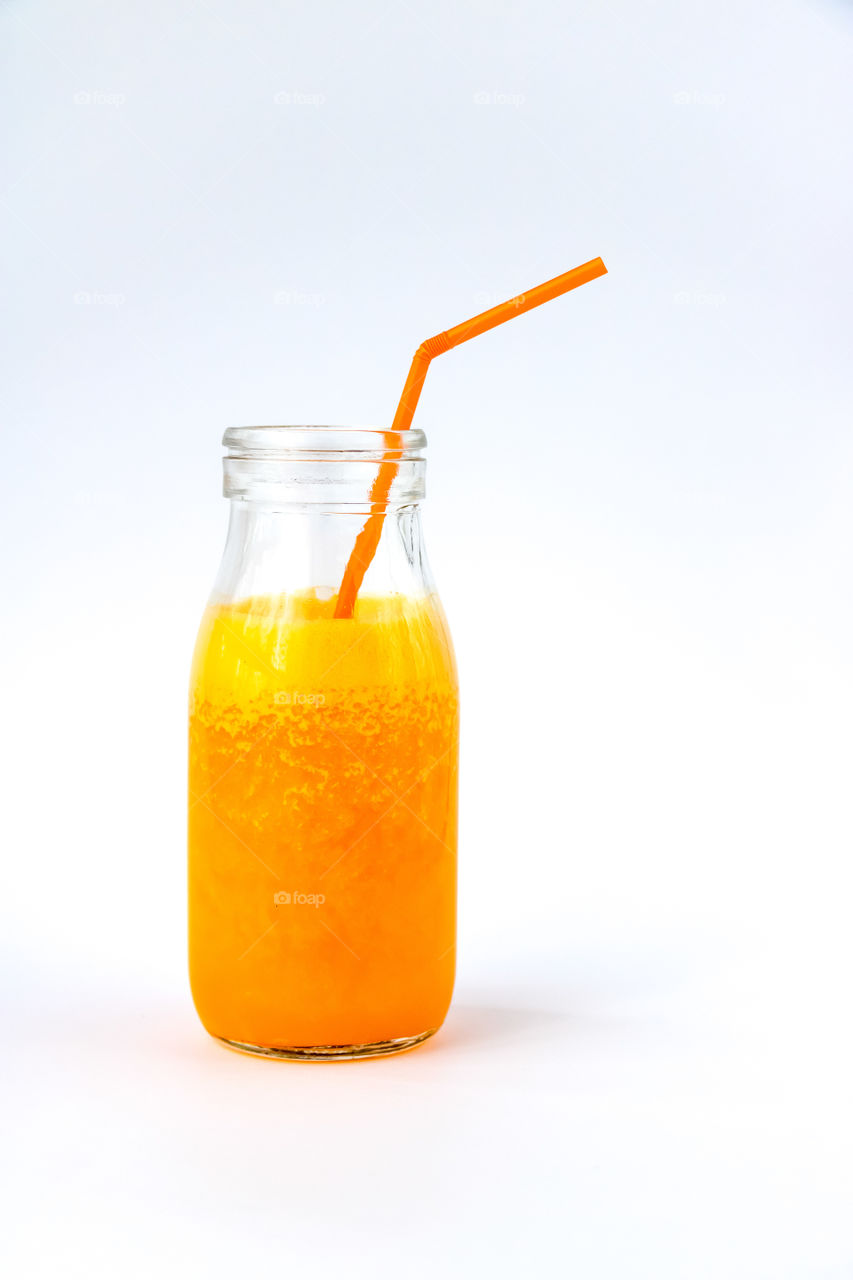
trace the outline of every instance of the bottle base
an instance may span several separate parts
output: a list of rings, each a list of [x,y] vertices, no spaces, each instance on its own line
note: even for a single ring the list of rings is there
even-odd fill
[[[362,1044],[299,1046],[265,1046],[246,1043],[218,1036],[212,1037],[230,1049],[250,1055],[276,1059],[300,1061],[326,1061],[349,1060],[383,1057],[405,1052],[418,1046],[435,1034],[439,1028],[435,1027],[414,1036]]]

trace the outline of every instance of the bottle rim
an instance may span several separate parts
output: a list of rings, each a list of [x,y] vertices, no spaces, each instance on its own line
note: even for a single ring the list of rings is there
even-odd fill
[[[294,424],[283,425],[231,426],[224,432],[222,443],[227,451],[226,458],[253,460],[347,461],[380,462],[384,459],[395,459],[401,461],[416,461],[423,458],[427,442],[424,432],[416,428],[403,431],[395,431],[372,427]]]
[[[394,431],[375,428],[295,425],[232,427],[224,432],[223,495],[231,500],[258,503],[285,508],[308,506],[371,512],[376,502],[372,487],[383,462],[394,462],[394,474],[385,506],[389,509],[419,502],[425,495],[426,439],[422,430]]]

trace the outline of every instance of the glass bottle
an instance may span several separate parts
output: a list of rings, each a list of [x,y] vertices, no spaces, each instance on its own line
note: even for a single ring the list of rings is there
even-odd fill
[[[400,433],[323,427],[248,427],[225,432],[224,491],[232,507],[222,563],[198,635],[191,678],[189,776],[189,941],[191,986],[198,1015],[208,1032],[236,1049],[283,1058],[341,1058],[387,1054],[413,1047],[438,1030],[450,1004],[455,969],[458,689],[452,645],[420,537],[426,439],[418,429]],[[371,510],[370,492],[380,461],[390,456],[398,459],[377,549],[349,618],[334,617],[336,594],[352,547]]]

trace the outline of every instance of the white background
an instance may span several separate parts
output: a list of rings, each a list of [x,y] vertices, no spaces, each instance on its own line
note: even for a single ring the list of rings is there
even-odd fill
[[[2,7],[4,342],[4,800],[5,1190],[10,1275],[80,1277],[272,1274],[447,1276],[565,1274],[584,1280],[833,1280],[853,1276],[850,943],[853,459],[850,431],[851,7],[835,1],[367,0],[6,1]],[[600,253],[611,274],[435,362],[417,416],[431,441],[426,525],[430,555],[457,643],[463,695],[460,941],[457,998],[443,1033],[419,1052],[387,1061],[312,1067],[239,1058],[207,1040],[190,1006],[184,963],[185,703],[189,653],[225,534],[218,442],[228,424],[291,422],[388,424],[414,348],[426,336]]]

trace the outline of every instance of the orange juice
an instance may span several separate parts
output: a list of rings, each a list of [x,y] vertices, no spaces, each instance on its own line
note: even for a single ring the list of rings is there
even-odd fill
[[[356,1056],[392,1052],[418,1042],[440,1027],[450,1002],[455,966],[458,701],[455,662],[442,610],[435,596],[359,596],[351,619],[334,618],[334,601],[303,591],[211,606],[203,618],[193,662],[190,715],[189,913],[191,986],[198,1014],[209,1033],[235,1046],[278,1056]]]

